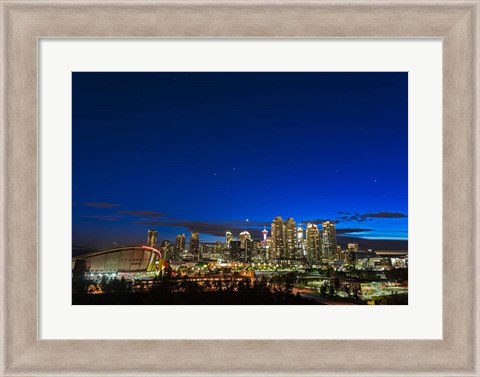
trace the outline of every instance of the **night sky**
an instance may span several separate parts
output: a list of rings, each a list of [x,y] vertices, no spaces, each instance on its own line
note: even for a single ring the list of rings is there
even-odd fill
[[[223,240],[227,229],[236,235],[243,230],[249,230],[258,240],[264,225],[269,229],[274,216],[292,217],[298,222],[319,222],[324,219],[336,220],[339,244],[358,238],[361,245],[383,248],[406,248],[408,223],[408,73],[85,73],[72,73],[73,104],[73,245],[96,248],[145,243],[148,229],[158,229],[160,239],[174,240],[176,234],[192,231],[199,231],[201,242]]]

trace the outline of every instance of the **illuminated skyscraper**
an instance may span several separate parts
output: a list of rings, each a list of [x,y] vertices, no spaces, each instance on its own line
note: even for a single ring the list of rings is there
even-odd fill
[[[247,240],[251,240],[251,236],[249,232],[247,231],[242,231],[239,235],[238,239],[240,242],[241,247],[242,249],[246,249],[247,247]]]
[[[271,225],[271,230],[272,246],[270,254],[270,259],[281,259],[285,258],[285,225],[281,217],[277,216],[273,221]]]
[[[153,230],[148,230],[147,243],[147,245],[151,247],[155,247],[156,241],[157,243],[157,231]]]
[[[231,232],[227,231],[226,234],[226,248],[229,249],[230,247],[230,242],[234,240],[234,237]]]
[[[307,258],[310,263],[317,263],[321,258],[321,245],[320,232],[316,224],[308,223],[306,230],[306,246]]]
[[[359,247],[358,243],[348,243],[347,246],[348,251],[359,251]]]
[[[305,246],[304,241],[303,230],[301,226],[301,224],[300,223],[297,229],[297,258],[303,258],[305,255]]]
[[[288,218],[285,222],[285,257],[288,258],[293,258],[296,256],[297,240],[296,224],[293,218]]]
[[[170,252],[170,250],[171,246],[169,241],[167,240],[163,240],[160,245],[160,250],[162,254],[163,259],[168,260],[173,257]]]
[[[192,232],[191,235],[189,245],[189,253],[193,254],[194,258],[195,259],[199,259],[200,255],[199,240],[199,233],[197,232]]]
[[[185,238],[186,240],[185,234],[180,234],[176,236],[175,246],[174,253],[174,259],[176,260],[180,260],[185,250]]]
[[[337,254],[337,245],[336,234],[335,223],[332,221],[324,221],[322,224],[322,253],[324,258],[335,259]]]

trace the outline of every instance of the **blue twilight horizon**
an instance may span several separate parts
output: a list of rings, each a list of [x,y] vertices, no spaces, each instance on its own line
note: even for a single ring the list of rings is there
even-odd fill
[[[360,243],[370,241],[387,248],[391,240],[408,240],[408,73],[401,72],[339,73],[291,72],[287,73],[245,72],[214,72],[111,73],[77,72],[72,74],[73,142],[72,202],[73,206],[73,245],[105,249],[113,244],[137,244],[145,242],[147,229],[157,229],[159,240],[173,240],[177,234],[193,231],[200,231],[201,242],[223,241],[226,230],[236,235],[243,230],[249,230],[258,240],[265,225],[268,231],[274,216],[293,217],[298,223],[319,222],[325,219],[335,220],[340,243],[357,239]]]

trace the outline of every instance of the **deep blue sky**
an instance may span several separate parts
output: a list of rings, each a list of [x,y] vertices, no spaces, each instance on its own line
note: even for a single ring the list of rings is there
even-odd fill
[[[240,230],[247,229],[258,235],[264,224],[268,227],[275,216],[294,217],[296,221],[336,220],[339,235],[372,239],[407,239],[408,219],[408,73],[182,73],[73,73],[73,245],[98,248],[109,247],[112,243],[133,244],[145,242],[147,229],[159,230],[159,239],[174,239],[176,234],[198,229],[202,241],[216,241],[228,230],[237,235]]]

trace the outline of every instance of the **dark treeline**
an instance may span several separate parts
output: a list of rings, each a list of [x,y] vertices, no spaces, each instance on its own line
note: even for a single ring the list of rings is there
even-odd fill
[[[316,304],[316,302],[292,293],[295,278],[294,274],[285,274],[268,281],[264,278],[252,280],[247,278],[241,279],[206,280],[200,284],[187,278],[173,278],[167,272],[163,277],[156,278],[148,289],[135,289],[131,281],[124,279],[108,279],[104,276],[100,282],[91,281],[80,276],[73,279],[73,289],[72,304],[77,305],[87,304],[112,305],[127,305],[131,304],[150,305],[240,305],[263,305]]]

